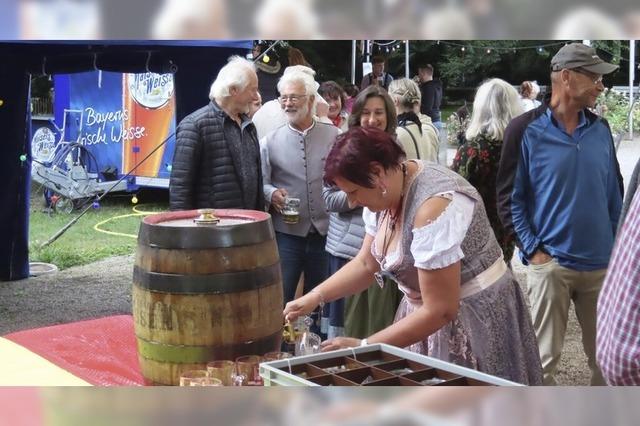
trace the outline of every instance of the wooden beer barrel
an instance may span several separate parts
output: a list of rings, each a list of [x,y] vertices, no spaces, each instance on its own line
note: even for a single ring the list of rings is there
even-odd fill
[[[142,375],[151,384],[177,385],[182,371],[204,368],[207,362],[218,359],[234,359],[239,356],[253,354],[259,355],[279,349],[281,342],[283,294],[279,257],[270,215],[263,212],[248,210],[216,210],[215,214],[220,220],[216,225],[201,225],[194,222],[201,214],[196,210],[161,213],[145,217],[140,225],[133,278],[132,307],[139,358]]]

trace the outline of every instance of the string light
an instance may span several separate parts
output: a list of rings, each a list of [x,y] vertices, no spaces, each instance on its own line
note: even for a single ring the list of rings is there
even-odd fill
[[[0,99],[0,105],[1,107],[4,103],[4,100]]]
[[[555,46],[560,46],[565,43],[556,41],[555,42],[551,42],[540,45],[520,46],[501,46],[497,45],[489,46],[485,45],[480,47],[486,52],[486,49],[490,49],[492,51],[510,51],[515,52],[519,50],[527,50],[536,49]],[[471,45],[466,45],[462,43],[455,42],[443,41],[438,40],[436,43],[439,44],[441,43],[446,45],[460,47],[462,51],[462,47],[471,48],[470,51],[475,46]]]
[[[268,63],[270,61],[270,57],[266,54],[264,54],[262,58],[262,60],[264,63]]]
[[[491,49],[487,49],[486,52],[488,54],[492,53],[491,52]]]
[[[138,202],[138,198],[134,195],[131,200],[132,204],[137,204]]]
[[[27,160],[27,156],[26,154],[22,154],[19,156],[19,160],[22,162],[25,162]]]
[[[462,53],[463,52],[465,51],[465,47],[463,45],[461,48]]]

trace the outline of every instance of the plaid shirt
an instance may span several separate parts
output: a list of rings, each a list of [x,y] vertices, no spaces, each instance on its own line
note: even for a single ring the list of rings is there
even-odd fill
[[[620,230],[608,269],[606,279],[599,297],[597,309],[597,360],[606,381],[611,385],[640,385],[640,190],[635,195],[625,221]]]

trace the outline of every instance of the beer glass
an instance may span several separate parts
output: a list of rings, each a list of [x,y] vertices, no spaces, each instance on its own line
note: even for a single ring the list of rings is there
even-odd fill
[[[233,380],[234,386],[262,386],[263,382],[259,374],[259,365],[262,360],[262,357],[255,355],[249,355],[245,356],[237,357],[235,364],[235,375]]]
[[[205,379],[209,378],[208,374],[206,370],[189,370],[187,371],[183,371],[180,376],[180,383],[179,381],[180,386],[198,386],[198,383],[202,383]]]
[[[300,200],[301,199],[297,198],[285,197],[285,205],[282,211],[283,219],[284,223],[291,224],[297,224],[299,221],[299,214]]]
[[[221,381],[223,386],[232,386],[233,384],[234,369],[235,365],[234,361],[228,360],[217,360],[207,363],[207,368],[210,377],[218,379]]]
[[[169,134],[175,111],[174,83],[172,74],[159,74],[147,72],[138,74],[123,74],[123,113],[124,117],[121,137],[123,155],[122,160],[122,174],[128,173],[141,162],[140,166],[135,170],[135,176],[157,177],[161,169],[161,162],[166,146],[152,152],[155,148],[159,146]],[[142,162],[150,154],[149,158]]]

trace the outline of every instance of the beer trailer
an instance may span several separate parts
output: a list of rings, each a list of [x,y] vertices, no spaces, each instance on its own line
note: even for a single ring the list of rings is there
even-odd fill
[[[82,205],[107,191],[136,191],[144,187],[168,188],[175,143],[176,124],[187,115],[208,103],[209,88],[218,71],[232,55],[245,55],[251,48],[252,40],[182,40],[176,41],[108,41],[93,45],[80,42],[26,43],[15,48],[29,59],[28,70],[32,75],[49,75],[53,82],[53,115],[45,105],[46,98],[37,99],[31,109],[31,157],[25,154],[25,164],[30,164],[32,178],[46,189],[45,197],[53,194],[57,202],[71,208]]]
[[[34,180],[44,186],[50,193],[55,194],[53,203],[57,210],[68,210],[108,190],[121,191],[135,191],[142,187],[168,188],[176,129],[174,77],[172,73],[122,73],[94,71],[82,73],[54,76],[55,98],[54,110],[56,119],[33,121],[37,124],[32,139],[32,175]],[[126,174],[130,175],[114,186],[115,182]]]

